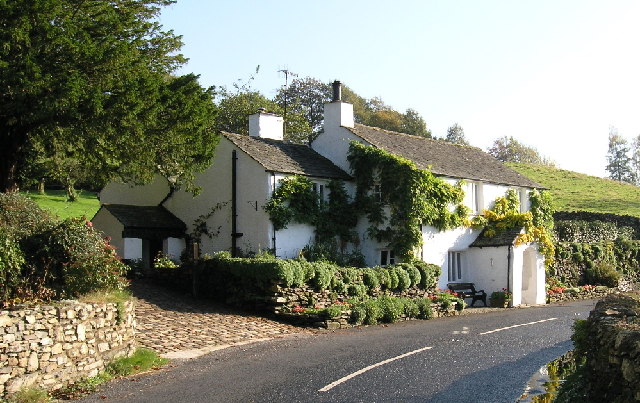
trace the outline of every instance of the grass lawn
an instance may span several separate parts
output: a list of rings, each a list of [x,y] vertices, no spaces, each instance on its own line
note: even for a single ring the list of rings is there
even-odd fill
[[[92,218],[99,208],[99,202],[97,198],[96,193],[82,190],[78,190],[78,199],[74,202],[67,201],[65,190],[46,190],[45,195],[42,195],[36,192],[22,192],[32,199],[42,208],[49,211],[63,219],[74,217],[80,217],[84,216],[88,219]]]
[[[607,179],[600,178],[570,171],[539,165],[517,163],[509,163],[507,165],[524,175],[550,189],[554,201],[555,211],[584,211],[608,213],[640,217],[640,187]]]

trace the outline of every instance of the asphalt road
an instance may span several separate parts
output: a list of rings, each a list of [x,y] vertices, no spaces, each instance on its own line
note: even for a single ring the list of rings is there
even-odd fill
[[[274,340],[221,350],[196,359],[178,362],[155,373],[112,382],[99,392],[83,401],[134,402],[446,402],[457,401],[480,402],[513,402],[518,399],[532,374],[545,364],[571,349],[571,326],[575,319],[586,318],[596,301],[581,301],[567,304],[511,310],[426,321],[409,321],[386,326],[376,326]]]

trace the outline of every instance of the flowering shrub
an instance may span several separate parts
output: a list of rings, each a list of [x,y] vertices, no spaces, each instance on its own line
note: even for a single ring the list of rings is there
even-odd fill
[[[93,226],[91,222],[78,218],[59,221],[41,209],[26,197],[14,193],[0,195],[0,223],[2,230],[0,236],[0,306],[9,306],[17,303],[67,298],[74,298],[93,291],[121,289],[127,284],[123,278],[126,268],[118,259],[113,248]]]
[[[160,250],[154,259],[153,264],[154,268],[158,269],[159,268],[177,268],[180,266],[174,262],[169,256],[165,254],[161,251]]]

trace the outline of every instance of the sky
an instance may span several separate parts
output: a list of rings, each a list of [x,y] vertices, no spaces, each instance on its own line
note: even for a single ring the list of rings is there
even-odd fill
[[[327,82],[339,80],[365,98],[380,97],[386,104],[402,112],[411,107],[420,113],[435,136],[442,138],[454,123],[461,125],[470,144],[486,150],[498,138],[508,135],[536,149],[560,168],[604,177],[610,126],[629,141],[640,133],[640,0],[539,0],[535,1],[489,0],[394,1],[328,0],[321,1],[241,0],[225,1],[179,0],[163,9],[160,20],[164,27],[184,37],[182,52],[190,61],[178,72],[199,74],[202,86],[231,86],[239,80],[243,83],[261,67],[251,86],[271,98],[286,81],[280,69]]]

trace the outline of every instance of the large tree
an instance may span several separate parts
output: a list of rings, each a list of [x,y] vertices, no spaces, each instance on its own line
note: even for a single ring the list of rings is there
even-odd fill
[[[465,136],[464,130],[458,123],[454,123],[454,125],[450,126],[447,131],[447,134],[444,140],[451,143],[455,144],[464,145],[470,145]]]
[[[615,127],[611,127],[609,131],[609,141],[607,157],[607,164],[606,169],[609,173],[611,179],[623,182],[634,183],[634,177],[631,165],[631,159],[628,154],[630,150],[626,139],[620,135]]]
[[[0,192],[15,188],[18,168],[26,158],[35,158],[39,151],[63,150],[65,157],[77,160],[82,165],[91,167],[93,176],[108,178],[118,173],[124,180],[144,181],[152,175],[147,169],[157,170],[158,165],[149,161],[176,163],[160,155],[166,151],[168,142],[181,143],[186,149],[196,136],[203,135],[202,141],[214,139],[211,117],[201,116],[188,125],[189,133],[180,129],[191,116],[188,105],[198,104],[197,111],[213,112],[211,94],[199,86],[195,76],[173,78],[170,74],[186,60],[177,52],[181,46],[181,39],[171,32],[165,32],[156,20],[161,7],[173,2],[169,0],[28,0],[30,1],[0,1],[0,137]],[[179,161],[180,167],[163,168],[167,171],[187,179],[201,158],[211,155],[213,140],[203,149],[191,148],[190,158]],[[179,86],[188,99],[177,103],[167,102],[167,90]],[[161,127],[170,127],[165,136],[156,136],[153,131]],[[178,132],[181,139],[168,138]]]
[[[631,146],[631,165],[634,179],[637,186],[640,186],[640,135],[639,135],[633,139]]]
[[[310,77],[307,77],[299,79],[295,79],[289,84],[281,88],[278,92],[275,98],[275,102],[282,108],[283,112],[286,107],[287,117],[288,120],[290,113],[305,117],[311,129],[311,135],[308,141],[313,140],[322,130],[324,115],[324,104],[331,101],[332,91],[331,85]]]
[[[492,146],[487,151],[490,155],[503,162],[529,163],[535,164],[554,165],[551,161],[541,156],[536,149],[525,145],[521,143],[512,136],[505,136],[495,140]]]

